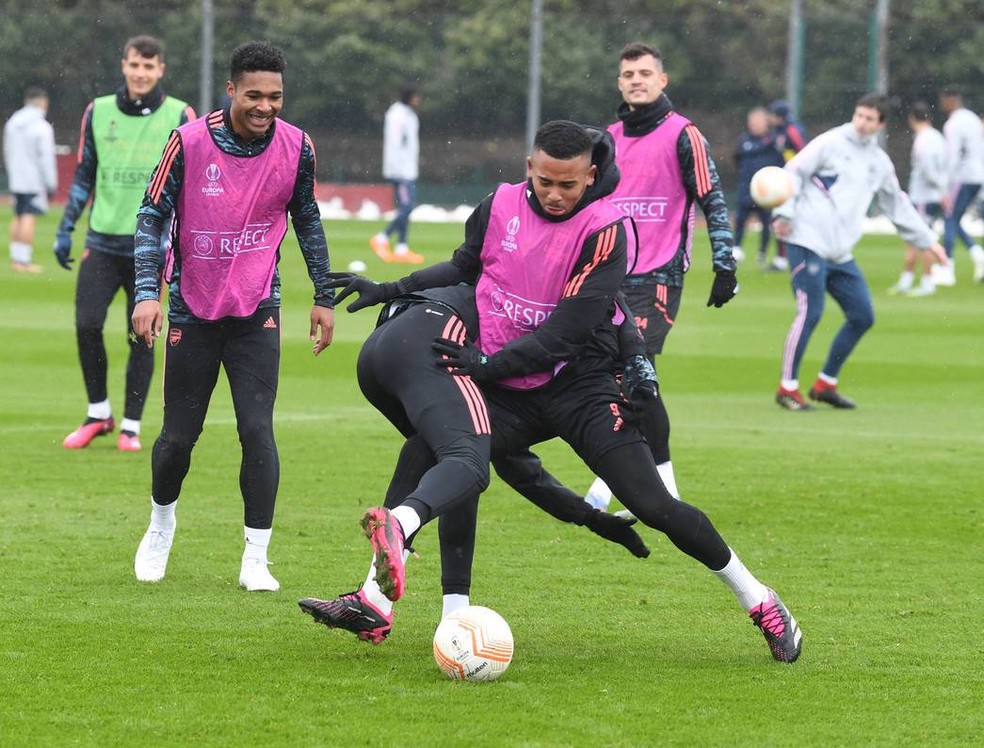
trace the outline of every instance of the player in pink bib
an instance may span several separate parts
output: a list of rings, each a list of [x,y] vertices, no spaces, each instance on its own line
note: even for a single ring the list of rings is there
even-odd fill
[[[304,132],[277,117],[283,103],[284,52],[267,42],[250,42],[234,49],[228,88],[231,104],[173,132],[148,186],[138,216],[135,257],[137,302],[132,319],[134,332],[150,347],[161,333],[162,317],[157,251],[167,218],[173,214],[171,243],[163,275],[169,286],[165,360],[163,425],[152,454],[152,513],[149,527],[137,551],[134,567],[138,581],[155,582],[163,579],[175,530],[175,507],[221,366],[229,379],[242,451],[240,486],[243,495],[245,547],[239,581],[247,591],[278,590],[279,582],[269,573],[267,556],[279,479],[279,458],[273,432],[273,409],[278,387],[281,338],[279,251],[290,215],[315,291],[309,326],[316,356],[332,342],[334,293],[328,285],[329,265],[326,240],[314,194],[314,148]]]

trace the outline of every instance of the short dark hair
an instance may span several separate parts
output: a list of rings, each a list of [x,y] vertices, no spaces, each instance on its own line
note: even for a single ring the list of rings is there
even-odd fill
[[[887,120],[889,111],[889,101],[888,97],[882,94],[874,93],[868,93],[857,100],[855,106],[869,108],[877,110],[879,115],[879,121],[884,122]]]
[[[40,99],[47,99],[49,94],[43,89],[36,86],[31,86],[26,88],[24,94],[24,101],[28,102]]]
[[[962,98],[962,90],[958,85],[952,84],[946,86],[942,89],[940,94],[942,97],[955,98]]]
[[[125,58],[131,49],[135,50],[143,57],[148,59],[159,57],[162,63],[164,59],[164,51],[163,44],[155,37],[148,35],[140,35],[129,38],[126,42],[123,49],[123,57]]]
[[[574,122],[565,120],[555,120],[543,124],[536,132],[533,143],[533,151],[540,150],[555,159],[567,160],[575,158],[581,155],[591,155],[593,145],[590,135],[584,127]]]
[[[409,104],[412,98],[418,94],[419,90],[416,84],[409,82],[402,84],[399,90],[399,100],[404,104]]]
[[[232,52],[230,67],[230,80],[235,83],[241,79],[244,73],[260,71],[278,73],[282,74],[286,68],[286,56],[282,49],[266,41],[252,41],[238,45]]]
[[[931,122],[932,118],[930,105],[924,101],[916,101],[911,106],[909,110],[909,117],[910,117],[918,122]]]
[[[632,42],[625,45],[620,53],[620,60],[634,60],[647,55],[651,55],[662,64],[663,59],[660,51],[654,46],[641,42]]]

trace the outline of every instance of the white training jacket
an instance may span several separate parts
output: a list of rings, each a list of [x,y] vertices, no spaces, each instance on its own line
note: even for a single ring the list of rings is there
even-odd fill
[[[949,183],[946,142],[941,132],[933,127],[927,127],[917,132],[913,140],[908,191],[911,200],[917,206],[941,202]]]
[[[783,218],[791,222],[791,234],[784,240],[807,248],[835,264],[851,261],[853,248],[862,235],[864,219],[873,200],[884,215],[893,222],[903,240],[925,250],[937,241],[937,235],[926,225],[899,184],[893,164],[878,144],[876,135],[861,137],[850,122],[823,133],[810,141],[785,167],[794,180],[794,196],[772,211],[773,218]]]
[[[398,101],[392,104],[386,112],[384,123],[383,176],[385,179],[414,181],[419,177],[419,122],[416,112],[408,105]]]
[[[963,107],[952,112],[944,125],[943,132],[946,139],[950,172],[950,190],[955,191],[961,184],[984,184],[984,124],[975,113]]]
[[[30,194],[36,195],[41,207],[46,209],[48,194],[57,190],[57,174],[54,131],[50,123],[46,120],[44,109],[29,103],[14,113],[4,126],[4,158],[8,181],[8,188],[11,193]]]

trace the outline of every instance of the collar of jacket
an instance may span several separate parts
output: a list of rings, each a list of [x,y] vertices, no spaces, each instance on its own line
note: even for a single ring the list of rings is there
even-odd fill
[[[162,87],[158,84],[146,95],[140,99],[132,100],[128,97],[128,93],[125,83],[116,91],[116,105],[125,114],[132,116],[145,116],[151,114],[159,108],[164,99],[164,93]]]
[[[617,109],[617,117],[623,123],[625,135],[629,137],[640,137],[656,129],[673,110],[673,105],[665,94],[661,94],[655,102],[632,110],[624,101]]]

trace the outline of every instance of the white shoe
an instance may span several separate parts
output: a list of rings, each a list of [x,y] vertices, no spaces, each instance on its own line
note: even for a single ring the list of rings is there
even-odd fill
[[[276,591],[280,590],[280,584],[270,573],[268,569],[269,562],[261,559],[243,557],[239,579],[240,585],[248,591]]]
[[[773,259],[771,266],[772,271],[785,271],[789,269],[789,263],[787,257],[778,256]]]
[[[600,478],[596,477],[585,496],[585,501],[594,508],[602,511],[606,511],[611,501],[612,493],[605,482]]]
[[[912,288],[905,293],[906,296],[911,297],[924,297],[932,295],[935,293],[935,288],[920,285]]]
[[[175,528],[167,530],[151,525],[145,534],[138,547],[134,563],[134,569],[137,580],[145,582],[158,582],[164,578],[169,555],[173,541]]]
[[[973,278],[976,283],[984,282],[984,249],[980,246],[975,244],[970,249],[970,254],[974,267]]]
[[[931,277],[935,286],[945,286],[950,287],[955,286],[956,282],[953,261],[946,265],[934,264],[931,270]]]

